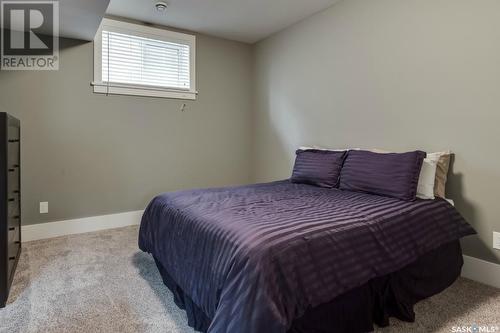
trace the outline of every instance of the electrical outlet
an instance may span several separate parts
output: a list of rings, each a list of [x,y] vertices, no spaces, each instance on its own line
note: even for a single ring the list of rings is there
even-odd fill
[[[48,202],[40,202],[39,207],[40,214],[44,214],[48,213]]]
[[[499,250],[500,250],[500,232],[493,232],[493,248]]]

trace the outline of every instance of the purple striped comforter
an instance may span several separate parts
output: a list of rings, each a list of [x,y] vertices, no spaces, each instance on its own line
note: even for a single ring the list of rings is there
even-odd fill
[[[164,194],[154,198],[144,213],[140,230],[139,245],[142,250],[152,254],[181,288],[203,311],[212,321],[209,329],[210,333],[285,333],[294,319],[301,316],[307,309],[330,301],[341,294],[365,283],[370,279],[396,271],[414,261],[423,254],[446,243],[475,232],[449,203],[440,199],[408,202],[386,197],[317,187],[281,181],[272,183],[238,187],[184,191]]]

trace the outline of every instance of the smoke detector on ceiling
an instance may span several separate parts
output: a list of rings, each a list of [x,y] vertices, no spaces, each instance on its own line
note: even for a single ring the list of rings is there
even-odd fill
[[[158,1],[157,3],[156,1],[155,7],[156,11],[162,13],[166,11],[167,7],[167,3],[162,1]]]

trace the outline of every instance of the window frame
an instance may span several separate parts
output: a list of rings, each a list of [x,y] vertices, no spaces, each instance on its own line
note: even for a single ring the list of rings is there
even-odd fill
[[[197,99],[196,81],[196,36],[138,24],[125,22],[107,18],[104,18],[101,23],[93,42],[94,44],[94,80],[92,83],[94,93],[140,96],[193,100]],[[184,44],[189,46],[190,52],[189,58],[190,64],[190,89],[183,89],[159,87],[152,86],[103,82],[102,77],[102,30],[132,35],[135,36]]]

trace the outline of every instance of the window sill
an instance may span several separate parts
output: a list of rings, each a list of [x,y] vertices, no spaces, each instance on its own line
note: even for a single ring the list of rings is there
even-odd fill
[[[141,96],[145,97],[168,98],[177,99],[192,100],[196,100],[197,96],[197,92],[181,91],[167,90],[161,89],[147,88],[131,87],[115,86],[111,85],[109,86],[102,84],[92,83],[94,91],[94,93],[105,94],[122,95]]]

